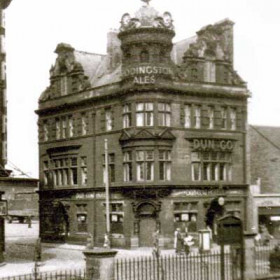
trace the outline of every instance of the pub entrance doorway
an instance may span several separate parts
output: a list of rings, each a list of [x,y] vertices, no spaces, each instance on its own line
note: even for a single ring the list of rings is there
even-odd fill
[[[155,217],[143,216],[140,220],[140,226],[139,239],[139,243],[140,247],[152,247],[153,245],[153,235],[156,230],[156,221]]]
[[[156,215],[156,211],[155,206],[149,203],[144,203],[139,206],[138,210],[139,224],[139,246],[142,247],[152,247],[153,245],[153,235],[156,230],[157,226]]]

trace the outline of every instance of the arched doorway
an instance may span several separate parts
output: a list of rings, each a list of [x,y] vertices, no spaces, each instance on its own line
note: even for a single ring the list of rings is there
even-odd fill
[[[68,236],[69,232],[69,219],[67,211],[65,206],[60,202],[55,202],[54,205],[54,210],[55,208],[54,214],[55,212],[54,219],[55,229],[55,233],[57,241],[64,242],[65,242]]]
[[[156,215],[156,211],[155,206],[149,203],[143,203],[138,207],[139,225],[139,246],[142,247],[152,247],[153,245],[153,235],[156,230],[157,226]]]

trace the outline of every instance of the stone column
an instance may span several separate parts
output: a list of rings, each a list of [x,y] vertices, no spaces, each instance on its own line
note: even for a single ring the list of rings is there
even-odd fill
[[[114,278],[114,258],[118,251],[107,249],[100,248],[96,248],[92,250],[86,250],[83,252],[86,258],[86,269],[87,277],[89,277],[89,280],[113,280]]]
[[[244,233],[244,267],[244,279],[248,280],[252,280],[255,279],[255,245],[254,241],[256,233]]]

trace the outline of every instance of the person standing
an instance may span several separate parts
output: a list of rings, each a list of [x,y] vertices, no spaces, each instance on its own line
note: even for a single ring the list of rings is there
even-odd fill
[[[184,239],[184,250],[187,256],[190,252],[190,247],[194,244],[193,239],[193,237],[187,233],[186,234],[186,235]]]
[[[176,253],[180,253],[182,249],[182,237],[181,233],[180,228],[176,228],[175,232],[174,233],[174,248]]]
[[[153,250],[153,255],[158,258],[160,256],[159,241],[159,230],[157,229],[153,234],[153,243],[154,247]]]

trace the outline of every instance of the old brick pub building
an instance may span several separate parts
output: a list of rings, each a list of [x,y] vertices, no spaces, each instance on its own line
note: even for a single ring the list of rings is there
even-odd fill
[[[170,12],[160,13],[147,3],[132,16],[127,13],[122,16],[120,30],[108,33],[107,56],[78,51],[68,44],[61,43],[56,47],[57,58],[50,70],[50,84],[40,97],[37,113],[39,118],[40,188],[40,235],[43,241],[85,242],[90,232],[96,245],[103,245],[106,228],[104,177],[104,139],[108,140],[110,191],[110,220],[113,246],[128,247],[152,246],[152,235],[157,227],[160,231],[160,245],[171,248],[175,229],[179,227],[194,234],[206,227],[205,218],[210,202],[217,197],[225,197],[225,211],[240,216],[248,229],[247,197],[248,193],[247,146],[247,101],[249,94],[246,84],[237,74],[233,66],[233,22],[227,19],[200,29],[194,37],[172,44],[175,33]]]

